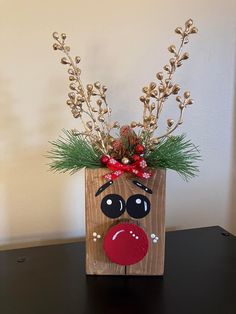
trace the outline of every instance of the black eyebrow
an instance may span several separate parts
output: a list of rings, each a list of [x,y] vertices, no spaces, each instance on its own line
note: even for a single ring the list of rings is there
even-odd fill
[[[145,191],[146,192],[150,194],[152,194],[152,190],[141,183],[138,181],[134,180],[132,181],[133,183],[134,184]]]
[[[99,188],[96,193],[95,196],[95,197],[99,195],[101,193],[112,184],[113,184],[113,181],[111,180],[107,182],[100,187]]]

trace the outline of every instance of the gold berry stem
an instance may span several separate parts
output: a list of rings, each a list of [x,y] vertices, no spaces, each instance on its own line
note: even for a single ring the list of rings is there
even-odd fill
[[[176,66],[180,56],[184,44],[185,38],[186,40],[187,35],[185,32],[182,37],[182,39],[179,47],[177,53],[175,53],[175,67],[172,68],[167,79],[168,80],[166,84],[166,88],[168,88],[170,84],[174,74],[177,68]],[[158,99],[157,108],[156,121],[158,121],[161,113],[163,109],[164,103],[165,101],[164,96],[163,96]]]
[[[108,137],[110,133],[110,129],[109,127],[110,123],[110,119],[111,115],[110,109],[106,100],[106,97],[102,94],[100,88],[99,91],[99,95],[100,97],[103,101],[107,110],[108,110],[108,117],[106,123],[102,123],[103,132],[106,133],[107,130],[107,135]],[[106,131],[104,126],[104,125],[106,126]]]
[[[91,104],[87,97],[85,89],[81,81],[76,67],[73,60],[67,50],[65,49],[64,44],[65,43],[60,43],[60,41],[58,40],[62,47],[63,51],[66,55],[67,56],[74,71],[75,72],[76,80],[80,87],[83,94],[83,96],[87,105],[88,111],[88,112],[84,110],[82,111],[85,113],[91,118],[93,125],[94,128],[95,126],[95,122],[96,120],[92,112],[91,108]],[[107,152],[100,130],[96,130],[96,131],[98,134],[101,142],[103,154],[104,153],[106,154]]]
[[[83,94],[83,96],[87,105],[89,112],[90,113],[88,113],[94,124],[95,117],[94,119],[92,112],[90,108],[91,106],[86,94],[85,90],[81,81],[75,65],[73,60],[69,54],[64,48],[63,46],[63,50],[64,52],[67,56],[75,73],[76,79],[77,83],[78,81],[79,87],[80,87]],[[85,110],[84,112],[86,112]]]
[[[164,134],[156,138],[159,140],[162,138],[167,137],[169,135],[182,123],[183,115],[184,108],[181,108],[180,111],[180,115],[178,120],[175,125]]]
[[[143,122],[144,128],[147,128],[147,124],[145,120],[145,119],[147,112],[147,104],[145,100],[144,105],[143,118]]]
[[[182,37],[182,40],[177,53],[175,55],[175,63],[177,62],[180,56],[183,46],[185,39],[187,36],[185,33]],[[167,85],[171,82],[170,81],[172,78],[175,72],[176,68],[176,65],[175,68],[171,70],[171,73],[170,73],[168,78],[169,82]]]

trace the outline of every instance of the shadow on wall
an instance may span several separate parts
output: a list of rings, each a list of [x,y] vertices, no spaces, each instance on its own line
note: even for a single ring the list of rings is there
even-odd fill
[[[232,135],[233,141],[232,156],[231,175],[231,182],[230,201],[230,205],[229,224],[230,228],[229,231],[236,235],[236,122],[235,124],[236,118],[236,61],[235,64],[235,74],[234,81],[235,87],[234,92],[235,90],[234,99],[234,108],[233,127],[233,137]]]
[[[14,105],[17,105],[17,99],[13,99],[8,91],[12,82],[0,80],[0,106],[1,110],[0,119],[0,184],[4,201],[0,202],[0,216],[3,228],[0,228],[0,247],[17,247],[16,243],[20,243],[27,247],[27,241],[35,245],[50,239],[59,239],[66,238],[66,233],[69,228],[65,219],[65,208],[63,208],[63,192],[65,189],[65,176],[56,176],[49,172],[46,165],[47,161],[44,156],[47,149],[47,145],[48,141],[52,136],[54,128],[58,128],[57,122],[60,117],[58,113],[58,107],[46,101],[40,108],[42,108],[40,114],[43,122],[39,125],[41,138],[36,143],[30,144],[26,141],[29,135],[24,124],[24,118],[14,110]],[[44,99],[53,99],[50,94],[54,92],[49,90],[48,95]],[[26,107],[21,110],[27,111]],[[58,88],[54,83],[54,88]],[[32,102],[30,105],[35,106]]]

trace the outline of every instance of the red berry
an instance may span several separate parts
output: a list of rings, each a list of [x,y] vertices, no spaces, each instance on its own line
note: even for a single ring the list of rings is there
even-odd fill
[[[132,159],[135,163],[136,162],[140,160],[140,156],[136,154],[135,153],[132,157]]]
[[[106,155],[102,155],[100,159],[100,162],[104,165],[106,165],[110,158],[108,158],[110,157]]]
[[[136,153],[140,154],[144,153],[144,146],[140,144],[138,144],[137,146],[136,144],[135,151]]]

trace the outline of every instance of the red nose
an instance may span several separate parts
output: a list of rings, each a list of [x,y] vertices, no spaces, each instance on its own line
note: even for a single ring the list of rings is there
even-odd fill
[[[109,259],[113,262],[120,265],[131,265],[137,263],[143,259],[147,253],[148,249],[148,239],[144,230],[135,224],[131,223],[120,223],[110,228],[105,236],[104,241],[104,250]]]

